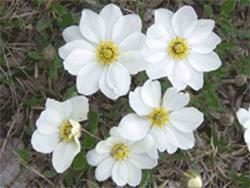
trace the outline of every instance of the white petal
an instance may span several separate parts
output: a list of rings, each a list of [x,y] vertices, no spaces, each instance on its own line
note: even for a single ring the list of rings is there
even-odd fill
[[[173,61],[167,58],[164,59],[158,62],[154,63],[148,65],[146,72],[149,78],[153,79],[157,79],[165,77],[171,73],[173,71],[174,63]]]
[[[37,130],[35,130],[32,135],[31,142],[33,148],[37,151],[43,153],[50,153],[54,150],[56,146],[59,142],[60,140],[59,135],[58,133],[46,134],[42,134]]]
[[[182,108],[187,105],[190,99],[190,98],[188,93],[179,92],[177,89],[172,87],[173,88],[168,88],[165,93],[163,97],[163,106],[167,109],[171,111],[174,110],[178,110]]]
[[[103,154],[110,153],[112,149],[112,147],[116,144],[114,143],[118,143],[119,141],[119,139],[114,137],[109,137],[105,140],[103,140],[99,142],[98,143],[96,146],[96,152],[99,153]]]
[[[110,155],[106,154],[101,154],[97,153],[95,149],[93,149],[89,151],[86,155],[86,159],[89,165],[90,164],[92,166],[96,166],[98,165],[105,159]]]
[[[167,144],[167,139],[168,139],[165,134],[163,129],[154,127],[150,130],[149,135],[150,135],[153,137],[156,147],[160,150],[158,151],[164,152],[162,151],[166,150],[167,147],[166,142]]]
[[[66,59],[65,59],[63,63],[64,65],[64,69],[68,71],[70,74],[74,75],[78,75],[81,69],[86,65],[91,63],[92,64],[94,60],[94,53],[90,51],[81,49],[76,49],[68,55]]]
[[[129,95],[129,102],[130,106],[137,114],[141,116],[150,114],[150,113],[153,109],[153,108],[144,103],[141,97],[141,87],[137,87],[135,90],[130,92]]]
[[[166,49],[164,48],[153,48],[149,47],[151,48],[145,48],[144,53],[143,51],[146,60],[151,63],[155,63],[161,61],[162,61],[168,57],[166,51]]]
[[[194,146],[195,140],[194,136],[192,132],[189,133],[185,133],[180,131],[172,126],[169,126],[169,127],[174,133],[177,140],[178,146],[180,148],[185,150],[190,149]]]
[[[135,141],[140,140],[145,137],[148,132],[150,128],[150,123],[147,119],[140,117],[135,114],[129,114],[125,116],[124,116],[120,122],[118,128],[119,126],[121,136],[129,140],[131,140]]]
[[[103,181],[107,179],[111,176],[113,167],[115,163],[114,159],[112,157],[108,157],[108,158],[102,161],[98,166],[95,171],[95,178],[99,181]]]
[[[148,135],[143,138],[143,139],[136,142],[130,147],[132,147],[132,151],[135,153],[146,153],[153,147],[154,143],[154,142],[153,138],[149,135]]]
[[[146,32],[147,38],[146,42],[148,46],[148,47],[153,48],[166,48],[168,42],[171,38],[172,36],[168,32],[164,26],[160,24],[154,24],[148,28],[147,33]]]
[[[154,168],[157,164],[157,160],[150,157],[145,153],[141,154],[137,154],[133,153],[132,155],[131,153],[131,156],[129,160],[139,168],[142,169],[150,169]]]
[[[160,9],[155,10],[155,23],[160,25],[164,26],[166,31],[168,32],[170,36],[173,36],[174,34],[174,32],[172,28],[172,22],[171,24],[172,20],[173,12],[169,10],[164,8],[160,8]]]
[[[249,128],[245,126],[247,121],[250,121],[250,111],[245,110],[247,109],[241,108],[236,112],[236,113],[238,120],[240,123],[244,128]]]
[[[191,43],[193,43],[201,41],[205,39],[211,34],[213,29],[215,25],[215,22],[213,20],[209,19],[200,19],[199,21],[198,19],[196,26],[195,26],[193,31],[190,34],[188,38],[188,41]]]
[[[70,26],[64,29],[62,33],[63,38],[65,41],[66,42],[70,42],[74,40],[83,39],[84,39],[84,38],[80,31],[79,26],[73,25],[74,26]]]
[[[142,52],[140,51],[125,51],[127,52],[122,52],[120,56],[119,62],[127,69],[130,74],[137,74],[137,73],[146,69],[148,63],[146,61],[143,56]]]
[[[116,100],[119,96],[115,93],[113,91],[110,87],[107,82],[107,77],[109,69],[109,67],[104,67],[103,72],[100,79],[99,84],[100,89],[105,96],[113,100]]]
[[[77,49],[80,50],[81,50],[81,49],[85,51],[85,50],[88,51],[94,51],[94,49],[92,45],[88,42],[84,40],[77,39],[73,41],[71,41],[67,43],[63,46],[59,48],[58,52],[60,57],[63,59],[67,58],[68,55],[72,52]]]
[[[184,81],[180,80],[174,72],[174,70],[172,73],[168,75],[168,78],[172,85],[179,90],[181,90],[185,89],[187,85]]]
[[[187,67],[191,76],[190,77],[187,81],[186,79],[186,83],[193,89],[197,91],[198,90],[202,88],[204,84],[204,74],[203,72],[199,72],[194,69],[194,68],[189,65],[189,63],[185,65],[187,66]]]
[[[141,95],[143,102],[149,106],[154,107],[158,107],[160,106],[161,98],[161,86],[159,81],[157,81],[147,80],[144,84],[141,90]]]
[[[194,52],[191,52],[189,56],[188,60],[193,68],[198,71],[203,72],[207,72],[212,71],[218,69],[221,65],[222,63],[220,59],[216,53],[214,52],[212,52],[208,54],[202,54]]]
[[[190,79],[191,75],[189,71],[187,66],[187,62],[183,61],[184,62],[176,62],[173,69],[173,73],[176,75],[177,79],[184,82],[189,79]]]
[[[131,82],[131,78],[129,73],[125,67],[119,63],[118,62],[109,66],[109,70],[107,76],[107,83],[108,85],[117,96],[122,96],[127,94],[129,90]]]
[[[58,128],[60,124],[61,124],[64,119],[55,111],[50,109],[47,109],[43,111],[40,116],[36,122],[36,125],[38,129],[41,134],[49,134],[53,133],[58,132]]]
[[[213,51],[220,42],[221,44],[221,38],[213,32],[207,37],[207,38],[201,41],[198,41],[195,43],[190,44],[193,51],[200,53],[209,53]]]
[[[169,124],[164,128],[163,127],[166,138],[165,146],[168,153],[171,154],[175,153],[178,148],[178,141],[174,132],[170,127],[173,125]]]
[[[139,16],[135,14],[128,14],[130,15],[121,16],[117,21],[114,26],[112,36],[112,40],[117,41],[115,42],[119,43],[126,38],[126,37],[135,32],[141,32],[142,25],[141,20]]]
[[[111,36],[114,25],[117,21],[122,15],[122,13],[119,7],[113,4],[108,4],[102,9],[99,15],[103,18],[105,24],[106,32],[106,39],[111,39]]]
[[[145,43],[145,35],[143,33],[139,32],[135,32],[129,35],[123,40],[121,42],[119,46],[122,52],[123,51],[137,51],[143,48],[141,47],[144,47]]]
[[[70,118],[71,110],[72,112],[72,107],[71,105],[67,100],[63,102],[60,102],[53,99],[47,98],[45,106],[45,109],[49,109],[54,111],[58,113],[62,119],[65,119]]]
[[[182,8],[178,9],[175,13],[172,18],[172,25],[175,32],[178,36],[180,36],[184,37],[189,35],[193,30],[197,22],[197,16],[194,10],[191,6],[183,6]]]
[[[101,74],[102,76],[103,67],[100,65],[96,63],[89,63],[80,70],[77,76],[76,85],[78,92],[85,95],[90,95],[96,92],[99,88],[99,81]]]
[[[112,171],[112,178],[115,183],[119,186],[123,186],[128,183],[129,174],[129,170],[126,162],[124,161],[116,161],[114,165]]]
[[[88,99],[84,96],[76,96],[71,98],[70,97],[69,102],[70,102],[72,106],[72,110],[71,113],[70,118],[76,121],[80,121],[79,122],[87,119],[87,115],[89,111],[89,106]]]
[[[175,111],[170,114],[169,119],[172,125],[179,130],[183,132],[191,132],[198,128],[204,120],[204,115],[200,111],[195,108],[191,107],[186,107],[180,110],[176,111]]]
[[[82,11],[81,17],[79,25],[80,29],[81,32],[86,39],[94,43],[98,43],[104,39],[105,37],[105,25],[104,21],[101,16],[90,10],[86,9]]]
[[[80,151],[80,143],[78,142],[68,143],[64,142],[60,142],[56,147],[54,152],[53,153],[52,158],[52,162],[53,166],[58,173],[61,173],[68,169],[72,163],[74,158]]]
[[[248,128],[247,128],[244,134],[244,138],[246,143],[250,143],[250,129]]]
[[[140,184],[142,175],[141,169],[140,169],[136,166],[130,162],[128,160],[127,164],[129,172],[128,183],[130,186],[134,186],[134,187]]]

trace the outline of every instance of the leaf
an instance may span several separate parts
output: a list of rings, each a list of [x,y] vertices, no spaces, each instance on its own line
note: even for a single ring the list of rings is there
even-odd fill
[[[28,162],[30,158],[30,156],[28,150],[27,150],[23,148],[21,149],[17,149],[16,151],[19,157],[25,161]]]
[[[75,158],[73,162],[72,168],[77,171],[85,171],[87,166],[87,164],[86,159],[82,153],[79,153]]]
[[[152,183],[152,175],[149,170],[145,171],[147,170],[143,171],[142,181],[141,182],[139,188],[151,188],[152,186],[151,181]]]
[[[42,58],[40,54],[36,51],[30,51],[27,53],[28,57],[29,57],[34,60],[40,60]]]
[[[223,4],[222,5],[221,10],[223,15],[229,15],[234,9],[236,5],[236,2],[238,1],[234,0],[224,0]]]

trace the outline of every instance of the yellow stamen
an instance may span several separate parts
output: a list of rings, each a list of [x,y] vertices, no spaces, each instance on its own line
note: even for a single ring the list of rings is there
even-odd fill
[[[162,128],[163,127],[168,123],[169,119],[169,113],[165,108],[161,107],[157,108],[155,108],[151,113],[149,116],[149,119],[152,125],[158,127]]]
[[[177,37],[170,41],[170,42],[168,46],[167,51],[170,57],[177,61],[182,60],[186,58],[187,58],[188,55],[190,51],[190,48],[188,43],[186,39],[179,37]]]
[[[119,160],[123,160],[127,158],[128,158],[129,154],[129,147],[125,144],[122,143],[114,145],[111,151],[111,154],[114,159]]]
[[[60,125],[59,130],[59,135],[61,139],[69,143],[73,141],[72,129],[73,127],[70,122],[71,121],[66,120]]]
[[[97,47],[96,51],[96,55],[98,62],[99,62],[105,65],[108,65],[117,61],[120,54],[120,52],[119,48],[114,42],[110,41],[102,41]]]

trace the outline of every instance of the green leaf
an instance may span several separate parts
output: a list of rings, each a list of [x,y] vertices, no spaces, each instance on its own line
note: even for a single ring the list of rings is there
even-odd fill
[[[29,161],[30,157],[28,150],[27,150],[23,148],[21,149],[17,149],[16,151],[19,157],[23,160],[27,162]]]
[[[213,10],[211,6],[212,5],[207,4],[205,6],[204,4],[204,8],[203,6],[205,12],[207,16],[212,17],[213,15]]]
[[[30,51],[28,52],[27,53],[28,57],[29,57],[34,60],[40,60],[42,58],[40,54],[36,51]]]
[[[236,2],[238,1],[234,0],[224,0],[224,1],[221,8],[223,16],[224,15],[229,15],[234,9],[236,5]]]
[[[81,153],[79,154],[75,157],[75,158],[73,162],[73,166],[72,164],[73,169],[77,171],[81,171],[86,170],[87,164],[86,159],[82,153]]]
[[[42,174],[45,176],[49,178],[52,178],[56,176],[58,174],[53,170],[47,170]]]
[[[145,171],[147,170],[143,171],[142,181],[141,182],[139,188],[151,188],[152,186],[151,181],[152,183],[152,175],[149,170]]]

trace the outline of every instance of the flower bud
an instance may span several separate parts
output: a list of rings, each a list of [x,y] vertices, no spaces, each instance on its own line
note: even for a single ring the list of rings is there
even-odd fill
[[[234,117],[232,113],[230,112],[224,112],[226,113],[222,113],[220,116],[219,122],[223,125],[225,126],[229,126],[233,125],[234,121]]]
[[[56,52],[55,48],[51,45],[50,45],[45,48],[43,50],[42,54],[44,59],[49,62],[50,61],[52,61],[56,56]]]
[[[247,80],[247,76],[242,74],[240,74],[236,76],[235,79],[235,84],[238,86],[244,86],[242,85],[246,84]]]
[[[202,181],[201,177],[199,173],[193,170],[189,170],[182,175],[184,175],[183,178],[183,186],[186,188],[202,188]]]

